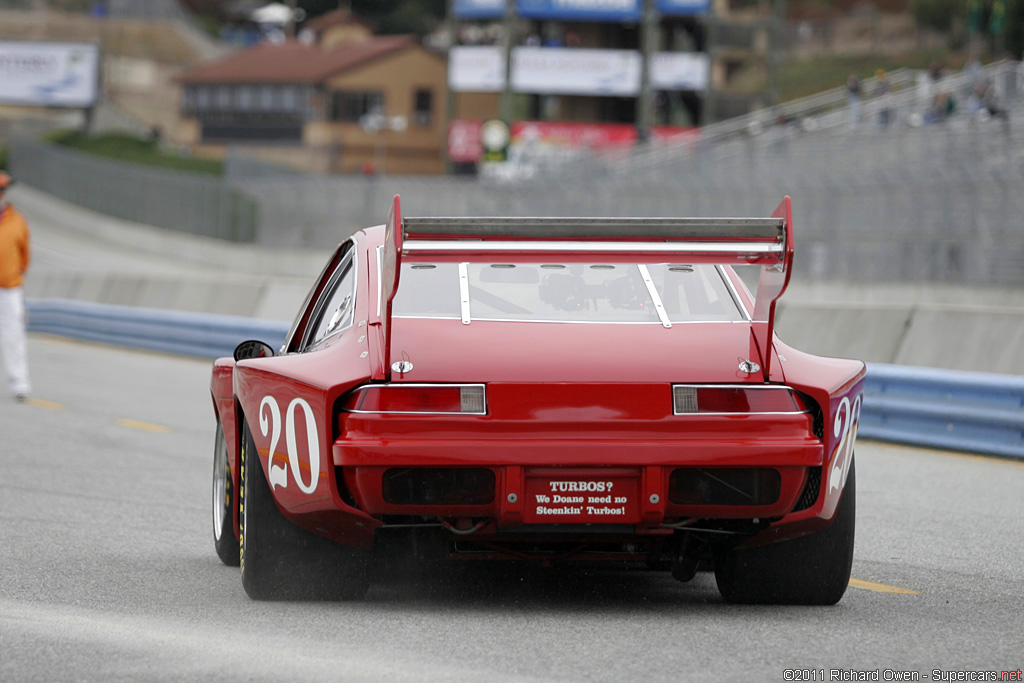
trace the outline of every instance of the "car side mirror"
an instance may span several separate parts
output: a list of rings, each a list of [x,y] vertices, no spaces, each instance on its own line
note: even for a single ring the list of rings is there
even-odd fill
[[[267,344],[261,341],[255,340],[246,340],[237,345],[233,353],[233,357],[236,362],[246,359],[274,357],[274,350]]]

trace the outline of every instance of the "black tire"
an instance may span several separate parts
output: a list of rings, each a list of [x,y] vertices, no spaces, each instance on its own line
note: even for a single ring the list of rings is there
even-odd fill
[[[267,482],[250,430],[245,425],[241,453],[241,550],[242,584],[249,597],[256,600],[358,600],[364,596],[369,587],[370,552],[341,546],[297,527],[286,519],[279,509]]]
[[[214,450],[212,503],[213,519],[213,534],[215,549],[219,558],[225,565],[236,567],[240,565],[240,545],[234,529],[234,513],[237,503],[227,455],[227,447],[221,424],[218,420],[217,425]]]
[[[721,594],[727,602],[746,604],[776,604],[831,605],[837,603],[845,593],[850,579],[854,547],[856,507],[855,463],[852,463],[833,524],[826,529],[809,535],[777,543],[749,548],[720,550],[715,554],[715,576]]]

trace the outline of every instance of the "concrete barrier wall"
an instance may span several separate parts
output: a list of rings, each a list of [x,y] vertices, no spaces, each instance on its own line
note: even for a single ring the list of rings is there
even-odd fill
[[[251,279],[227,276],[183,279],[174,275],[43,270],[26,279],[24,289],[27,298],[39,300],[69,300],[185,312],[229,315],[285,321],[290,321],[298,311],[308,290],[308,284],[288,281]]]
[[[857,358],[870,362],[929,367],[943,369],[1024,375],[1024,365],[1018,361],[1024,342],[1024,310],[1016,309],[951,304],[895,305],[864,303],[827,304],[787,303],[782,299],[776,331],[787,343],[807,352],[828,356]]]

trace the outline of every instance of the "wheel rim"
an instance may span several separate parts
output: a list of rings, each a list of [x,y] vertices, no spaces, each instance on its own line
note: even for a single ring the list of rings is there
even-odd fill
[[[222,433],[218,426],[218,433],[215,445],[212,496],[213,524],[215,540],[220,541],[227,512],[226,498],[227,494],[227,459],[226,444]]]

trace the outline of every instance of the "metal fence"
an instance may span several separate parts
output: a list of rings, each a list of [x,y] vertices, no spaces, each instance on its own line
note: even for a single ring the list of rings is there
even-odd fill
[[[856,281],[923,281],[1024,286],[1024,103],[1016,65],[1009,65],[992,80],[1007,116],[988,117],[968,113],[964,82],[953,78],[944,81],[959,100],[958,112],[939,123],[914,127],[909,116],[892,117],[890,126],[880,126],[867,106],[860,124],[851,128],[841,107],[832,106],[814,118],[825,123],[810,127],[790,108],[789,123],[750,131],[750,122],[731,122],[705,132],[699,144],[642,150],[628,157],[567,165],[525,181],[499,182],[457,177],[323,176],[276,169],[236,153],[228,156],[225,180],[146,170],[21,139],[12,144],[11,164],[26,182],[76,203],[132,220],[236,240],[254,240],[269,247],[332,247],[357,229],[383,222],[391,195],[399,193],[408,215],[763,216],[786,194],[793,196],[800,278]]]
[[[857,134],[816,141],[789,141],[772,150],[753,149],[713,164],[697,160],[692,167],[667,171],[658,182],[637,178],[632,181],[553,182],[546,186],[489,186],[476,181],[434,178],[266,178],[241,183],[260,201],[263,220],[259,241],[267,245],[328,247],[360,227],[383,223],[390,196],[399,192],[408,215],[754,216],[767,214],[786,193],[793,197],[797,240],[798,274],[807,279],[859,281],[928,281],[958,283],[1024,285],[1024,171],[1019,149],[1008,146],[1000,122],[988,127],[958,133],[945,129]]]
[[[60,198],[100,212],[137,222],[239,242],[252,242],[255,236],[258,218],[258,205],[243,192],[214,176],[151,169],[134,164],[105,159],[21,135],[16,135],[10,139],[10,166],[14,174],[24,182]]]

